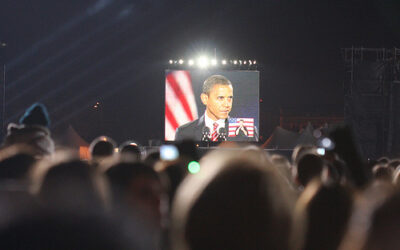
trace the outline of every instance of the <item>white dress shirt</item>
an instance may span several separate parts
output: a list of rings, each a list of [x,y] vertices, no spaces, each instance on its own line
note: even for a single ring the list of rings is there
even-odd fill
[[[209,116],[208,118],[207,114],[206,112],[204,116],[205,122],[205,126],[207,126],[210,130],[210,135],[212,134],[214,125],[213,126],[214,122],[218,122],[217,133],[221,127],[224,128],[225,128],[225,119],[220,119],[216,121],[213,121]]]

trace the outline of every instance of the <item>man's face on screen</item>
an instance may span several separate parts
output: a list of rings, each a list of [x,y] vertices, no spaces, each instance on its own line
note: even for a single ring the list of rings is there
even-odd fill
[[[209,117],[214,120],[222,119],[226,119],[231,111],[233,100],[233,89],[231,85],[217,84],[213,86],[208,95],[203,93],[201,97],[203,104],[206,105],[206,112]]]

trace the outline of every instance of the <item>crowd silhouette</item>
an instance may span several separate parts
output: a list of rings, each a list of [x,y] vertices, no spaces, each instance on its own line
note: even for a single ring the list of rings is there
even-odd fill
[[[15,125],[10,123],[0,151],[0,249],[175,249],[179,250],[262,249],[296,249],[301,250],[322,249],[359,250],[398,249],[400,245],[400,187],[400,160],[383,157],[379,159],[366,161],[361,157],[348,127],[339,125],[323,136],[332,141],[332,145],[323,149],[317,145],[297,145],[290,159],[285,156],[268,152],[255,145],[228,142],[211,149],[205,154],[200,154],[194,142],[184,141],[174,144],[180,155],[173,159],[166,159],[157,151],[149,151],[132,141],[127,141],[118,146],[116,142],[107,136],[99,136],[90,145],[90,159],[81,159],[76,149],[66,149],[58,150],[51,137],[50,122],[45,105],[33,104]],[[187,166],[197,166],[195,170]]]

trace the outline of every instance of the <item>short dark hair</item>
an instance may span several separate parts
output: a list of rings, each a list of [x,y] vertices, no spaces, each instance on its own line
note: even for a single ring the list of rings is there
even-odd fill
[[[205,80],[203,84],[203,88],[202,93],[206,94],[208,95],[213,87],[214,86],[218,84],[224,85],[228,85],[232,86],[232,84],[229,79],[228,80],[225,76],[219,75],[212,75]]]
[[[109,168],[105,173],[109,181],[112,194],[112,198],[114,202],[118,202],[122,200],[125,194],[129,192],[129,187],[133,180],[143,176],[148,177],[155,180],[160,181],[158,174],[151,167],[144,163],[138,162],[134,163],[126,162],[121,162]]]
[[[305,187],[314,177],[316,177],[320,176],[324,168],[324,162],[322,158],[316,155],[312,154],[307,154],[300,158],[300,159],[297,164],[297,171],[298,181],[299,181],[301,185]]]
[[[114,153],[114,149],[116,148],[116,144],[113,139],[110,138],[106,136],[99,136],[91,142],[90,147],[89,145],[89,150],[91,154],[92,158],[97,157],[105,157],[112,156]]]

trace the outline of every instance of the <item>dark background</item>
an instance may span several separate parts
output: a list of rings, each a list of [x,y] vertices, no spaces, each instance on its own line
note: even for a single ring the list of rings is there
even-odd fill
[[[259,63],[261,110],[260,134],[267,138],[278,123],[280,109],[292,109],[301,114],[317,111],[328,114],[343,114],[343,90],[344,66],[340,49],[346,47],[399,47],[400,33],[400,3],[396,0],[280,1],[275,0],[219,1],[212,0],[194,1],[166,1],[146,0],[138,1],[116,0],[60,1],[40,0],[0,0],[0,40],[8,45],[0,49],[0,62],[6,65],[6,104],[5,123],[15,122],[27,106],[36,101],[40,101],[48,106],[52,120],[52,131],[60,133],[71,124],[88,142],[100,134],[107,134],[120,142],[129,138],[147,145],[147,139],[163,139],[164,73],[169,59],[187,58],[202,52],[212,53],[216,47],[218,56],[229,58],[255,59]],[[97,109],[93,107],[96,102],[101,103]]]

